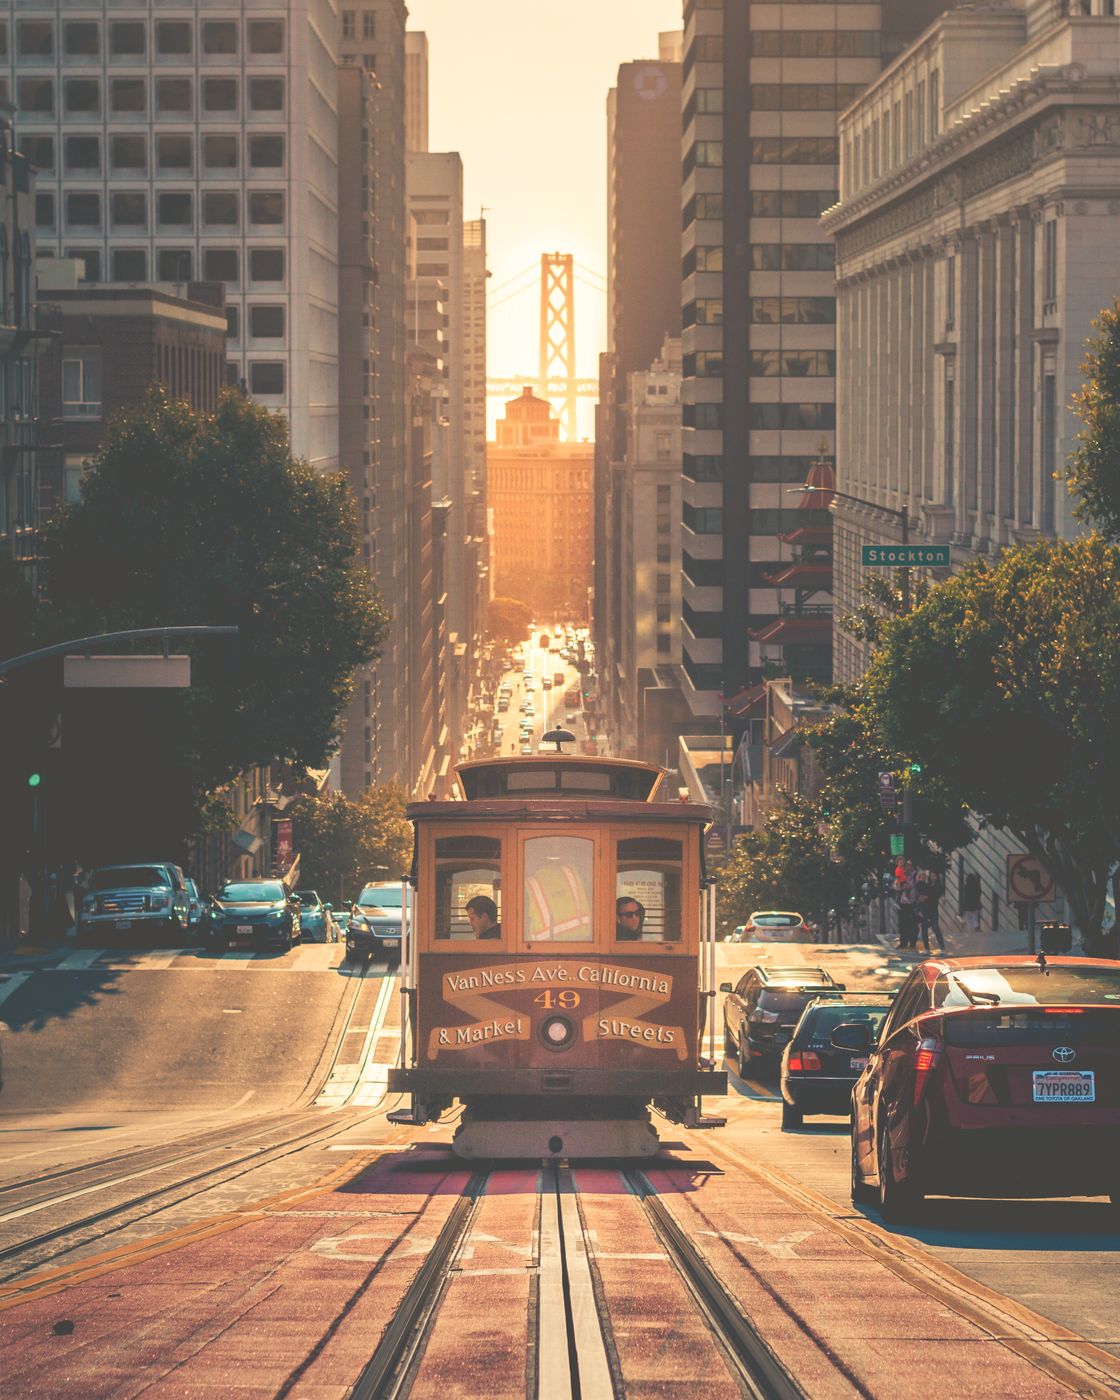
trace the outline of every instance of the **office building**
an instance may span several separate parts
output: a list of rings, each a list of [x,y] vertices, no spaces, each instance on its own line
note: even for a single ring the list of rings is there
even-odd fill
[[[222,13],[188,5],[167,15],[108,0],[94,11],[75,10],[57,1],[7,11],[8,91],[20,114],[25,149],[39,172],[36,206],[40,256],[80,258],[87,283],[156,284],[179,295],[194,280],[222,282],[227,291],[227,375],[265,405],[287,416],[294,451],[325,470],[338,466],[336,203],[337,199],[336,12],[328,0],[300,0],[263,9]]]
[[[428,39],[424,31],[407,31],[405,37],[405,131],[406,149],[411,152],[427,152],[429,148],[428,125]]]

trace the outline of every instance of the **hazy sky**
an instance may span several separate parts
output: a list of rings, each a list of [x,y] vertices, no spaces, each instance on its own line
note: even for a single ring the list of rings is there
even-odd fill
[[[623,61],[656,57],[659,31],[681,28],[682,0],[408,0],[409,28],[427,32],[429,43],[429,144],[432,151],[457,150],[464,160],[466,218],[476,217],[485,205],[492,292],[531,265],[533,289],[494,309],[488,321],[490,374],[535,373],[539,355],[539,257],[545,251],[573,252],[578,262],[606,277],[606,96]],[[576,282],[576,328],[578,371],[584,377],[597,374],[596,356],[605,343],[605,298]]]

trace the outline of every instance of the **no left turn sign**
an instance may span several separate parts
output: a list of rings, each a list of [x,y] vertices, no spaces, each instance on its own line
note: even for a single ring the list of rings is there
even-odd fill
[[[1053,876],[1045,864],[1035,857],[1027,854],[1007,855],[1007,898],[1009,902],[1048,902],[1055,897],[1055,882]]]

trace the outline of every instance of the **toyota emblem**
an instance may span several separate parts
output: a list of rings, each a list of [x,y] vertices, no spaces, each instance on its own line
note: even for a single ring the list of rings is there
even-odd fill
[[[1064,1064],[1071,1063],[1076,1057],[1076,1051],[1071,1047],[1061,1046],[1053,1049],[1052,1054],[1053,1059],[1058,1062]]]

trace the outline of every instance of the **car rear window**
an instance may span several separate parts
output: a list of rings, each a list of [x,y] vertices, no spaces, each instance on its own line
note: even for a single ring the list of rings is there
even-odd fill
[[[837,1026],[848,1023],[869,1024],[876,1033],[890,1007],[885,1006],[873,1007],[846,1005],[839,1003],[834,1006],[815,1008],[807,1017],[803,1032],[812,1036],[828,1039]]]
[[[320,904],[320,900],[316,892],[312,891],[299,891],[298,896],[303,907],[307,909],[313,909],[318,908]]]
[[[89,888],[93,890],[114,889],[143,886],[168,885],[170,882],[167,873],[157,867],[117,867],[115,868],[95,871],[91,878]]]
[[[1048,966],[1045,971],[1030,963],[1011,966],[967,967],[941,975],[933,986],[934,1006],[950,1009],[975,1005],[968,993],[984,1001],[999,997],[993,1005],[1004,1004],[1062,1006],[1083,1004],[1120,1005],[1120,964],[1116,969],[1101,967]]]
[[[754,914],[751,921],[756,927],[783,928],[799,926],[801,922],[800,916],[791,914]]]
[[[284,886],[278,882],[262,882],[260,883],[231,883],[224,886],[219,897],[222,901],[237,903],[262,902],[275,902],[285,899]]]
[[[808,1000],[820,994],[823,989],[814,986],[802,989],[765,990],[760,997],[759,1005],[765,1009],[778,1012],[800,1010]]]
[[[1120,1043],[1120,1008],[1103,1010],[1058,1009],[1046,1011],[1030,1009],[1001,1012],[972,1010],[945,1017],[945,1040],[948,1045],[958,1047],[1004,1047],[1042,1042],[1080,1045],[1102,1043],[1114,1046]]]

